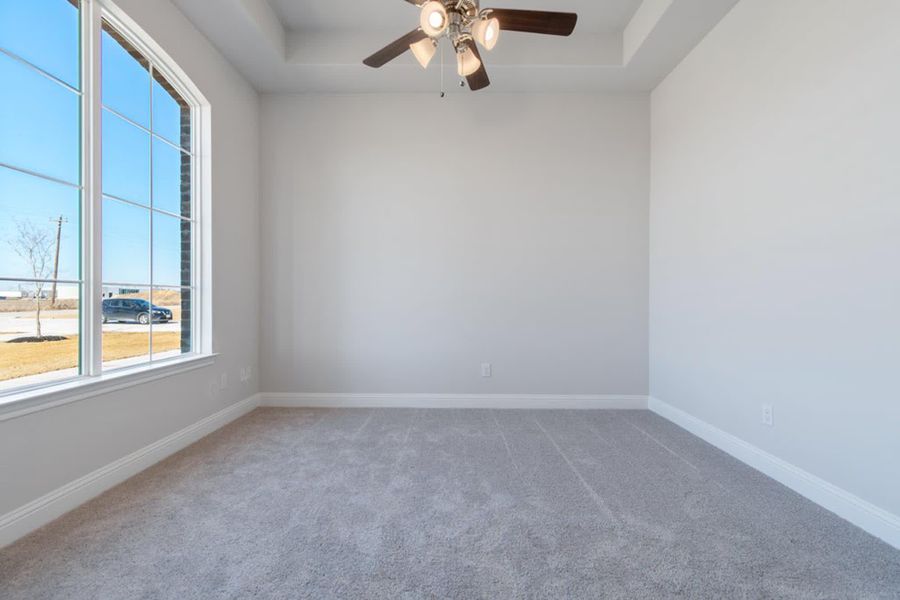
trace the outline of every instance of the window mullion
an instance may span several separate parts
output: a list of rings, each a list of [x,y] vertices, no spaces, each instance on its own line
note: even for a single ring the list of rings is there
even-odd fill
[[[149,361],[153,363],[153,344],[154,286],[154,210],[155,205],[153,169],[154,162],[153,141],[152,131],[154,130],[153,115],[153,75],[154,67],[152,61],[149,65],[149,86],[148,90],[150,111],[149,112],[150,135],[148,136],[149,152],[150,161],[148,166],[149,170],[150,209],[149,222],[149,279],[150,285],[149,290],[150,312],[149,331]]]
[[[100,376],[102,367],[102,310],[100,300],[102,296],[102,223],[101,86],[101,10],[96,0],[82,0],[81,39],[82,61],[82,159],[83,177],[82,222],[82,264],[84,284],[83,291],[81,328],[82,373],[91,376]]]

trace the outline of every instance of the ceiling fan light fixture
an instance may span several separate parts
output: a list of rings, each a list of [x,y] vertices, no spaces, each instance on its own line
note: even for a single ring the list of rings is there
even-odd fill
[[[410,49],[417,60],[423,69],[427,68],[436,52],[436,43],[431,38],[427,38],[410,45]]]
[[[482,64],[470,47],[466,46],[464,50],[458,51],[457,55],[458,67],[458,73],[460,77],[468,77],[480,69]]]
[[[472,34],[476,41],[488,51],[492,50],[496,45],[499,39],[500,29],[500,21],[496,18],[488,18],[486,19],[480,19],[473,24],[472,29]]]
[[[423,4],[420,19],[420,25],[423,31],[431,37],[437,37],[445,32],[449,24],[449,17],[447,11],[442,2],[434,0],[432,0]]]

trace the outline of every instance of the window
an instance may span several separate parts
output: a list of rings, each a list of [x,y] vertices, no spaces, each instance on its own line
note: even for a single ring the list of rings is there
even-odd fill
[[[109,371],[171,360],[200,352],[199,212],[197,198],[197,113],[202,105],[199,94],[170,61],[113,6],[102,0],[0,0],[0,172],[0,396],[71,379],[95,377]]]
[[[104,299],[128,298],[120,303],[102,305],[102,364],[108,369],[178,356],[192,351],[191,304],[194,293],[191,264],[193,243],[192,196],[191,111],[188,103],[157,68],[108,22],[103,20],[101,38],[102,79],[101,83],[102,127],[102,263]]]

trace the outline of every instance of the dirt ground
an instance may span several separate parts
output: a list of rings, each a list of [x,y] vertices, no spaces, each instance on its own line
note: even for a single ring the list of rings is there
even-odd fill
[[[35,310],[35,299],[8,299],[0,301],[0,312],[22,312]],[[153,304],[160,306],[180,306],[181,300],[181,292],[177,290],[155,290],[153,294]],[[49,300],[42,300],[41,305],[42,311],[53,311],[78,310],[79,301],[75,299],[60,299],[52,307]],[[117,298],[138,298],[149,300],[150,292],[143,292],[132,294],[118,295]]]

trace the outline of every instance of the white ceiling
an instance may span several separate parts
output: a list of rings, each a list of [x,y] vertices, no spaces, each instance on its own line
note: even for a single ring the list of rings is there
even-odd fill
[[[364,28],[359,23],[365,23],[367,28],[404,31],[412,29],[417,21],[417,8],[402,0],[366,0],[347,3],[341,8],[336,7],[341,3],[335,0],[268,0],[270,4],[286,28],[294,31],[327,30],[351,30]],[[624,30],[642,0],[481,0],[483,6],[493,8],[512,8],[565,11],[579,13],[579,26],[590,32],[615,32]]]
[[[438,56],[426,72],[422,70],[409,53],[378,70],[362,66],[362,59],[417,26],[417,8],[402,0],[172,0],[260,92],[438,92],[440,85],[440,61]],[[739,0],[483,0],[485,6],[578,12],[579,22],[574,34],[568,38],[507,32],[491,54],[483,53],[493,85],[481,93],[500,92],[597,91],[638,92],[652,90]],[[445,75],[448,91],[459,91],[451,54],[447,50]]]

